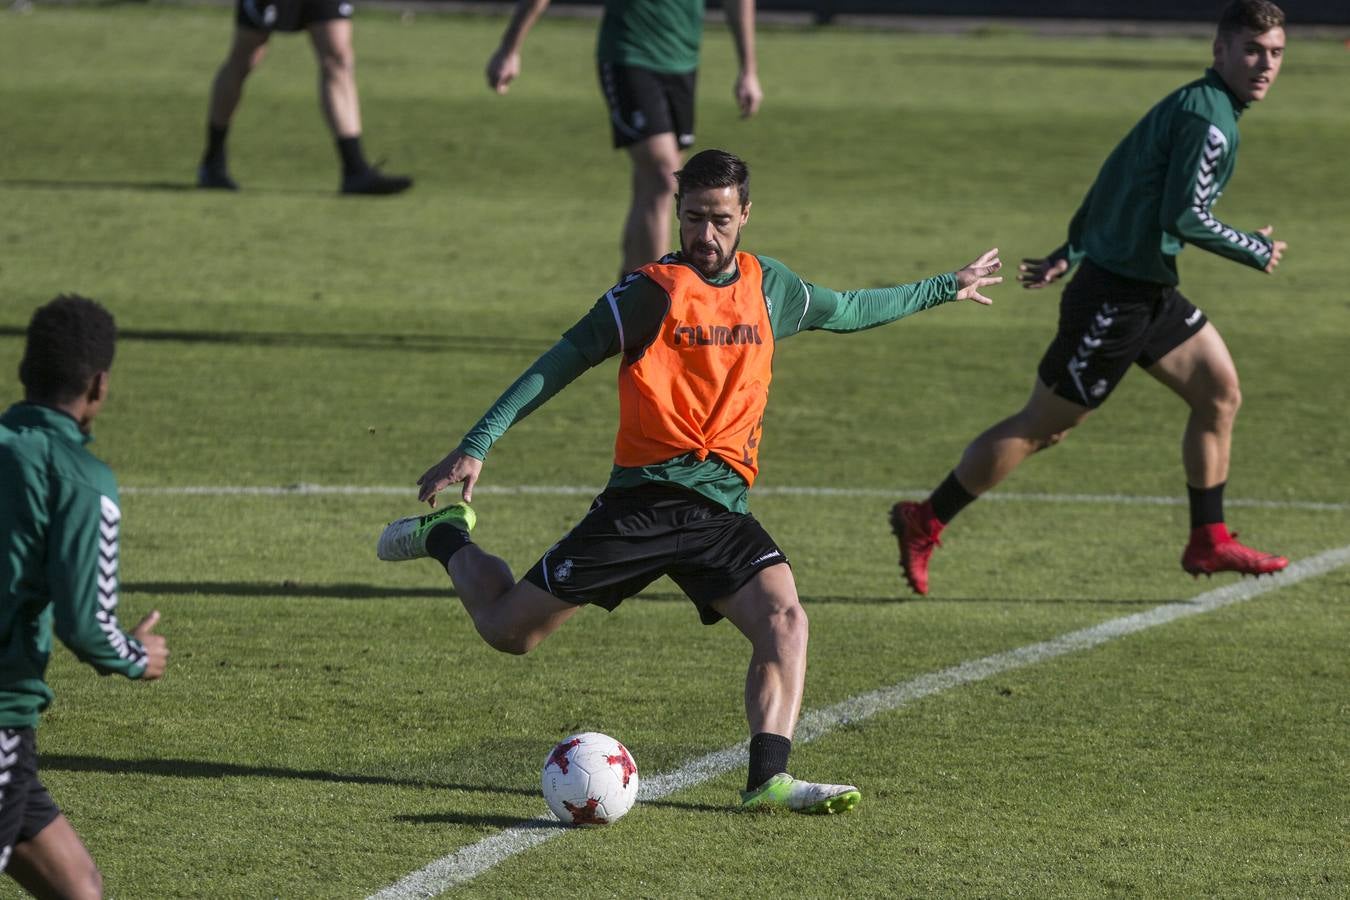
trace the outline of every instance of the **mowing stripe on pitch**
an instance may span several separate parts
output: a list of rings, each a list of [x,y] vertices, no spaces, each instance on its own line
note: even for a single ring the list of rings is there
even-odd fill
[[[138,496],[403,496],[413,500],[416,489],[410,486],[323,485],[299,483],[290,485],[156,486],[127,486],[120,489],[120,494]],[[1114,494],[1083,494],[1023,493],[1007,491],[993,491],[981,497],[981,501],[1065,503],[1099,505],[1182,506],[1189,502],[1185,497]],[[929,492],[910,489],[869,488],[839,488],[820,486],[767,486],[755,487],[754,496],[792,496],[858,498],[923,499]],[[596,496],[603,488],[592,486],[537,485],[503,486],[487,484],[475,488],[475,494],[517,496]],[[1350,502],[1332,502],[1232,498],[1225,500],[1226,507],[1282,509],[1341,512],[1350,511]]]
[[[1276,576],[1234,583],[1199,595],[1187,601],[1166,604],[1136,614],[1107,621],[1045,641],[968,662],[850,698],[832,706],[803,713],[793,742],[807,743],[845,725],[901,708],[921,699],[1005,672],[1094,647],[1172,621],[1217,610],[1327,573],[1350,564],[1350,545],[1298,561]],[[372,896],[369,900],[401,900],[434,896],[469,881],[512,856],[570,832],[548,815],[503,831],[439,859]],[[693,760],[671,773],[643,777],[638,800],[656,800],[711,779],[747,763],[748,741]]]

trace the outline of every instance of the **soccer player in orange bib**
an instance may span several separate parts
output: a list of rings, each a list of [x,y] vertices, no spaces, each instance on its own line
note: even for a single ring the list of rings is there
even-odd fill
[[[958,271],[890,288],[838,292],[806,282],[776,260],[739,251],[740,234],[750,214],[749,173],[744,161],[721,150],[696,154],[676,176],[681,249],[624,277],[515,382],[445,458],[420,476],[420,498],[435,507],[437,492],[461,482],[463,503],[391,523],[379,537],[378,556],[390,562],[430,556],[445,568],[483,640],[502,652],[526,654],[587,604],[610,610],[666,574],[689,596],[705,625],[728,618],[752,643],[745,698],[751,740],[745,806],[777,806],[810,813],[846,812],[861,799],[856,786],[801,781],[787,774],[787,761],[803,695],[808,628],[786,555],[747,509],[747,492],[755,480],[775,341],[809,330],[849,332],[875,327],[952,300],[967,299],[989,304],[981,289],[1001,281],[996,248]],[[488,450],[504,432],[587,369],[619,355],[619,425],[611,480],[582,521],[560,540],[517,582],[504,561],[485,552],[469,538],[477,516],[469,504]]]

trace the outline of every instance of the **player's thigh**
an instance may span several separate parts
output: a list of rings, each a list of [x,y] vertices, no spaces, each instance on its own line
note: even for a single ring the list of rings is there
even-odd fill
[[[1050,439],[1081,424],[1093,410],[1086,406],[1062,396],[1039,378],[1035,381],[1031,394],[1019,415],[1029,435],[1044,439]]]
[[[1207,323],[1198,332],[1147,368],[1148,373],[1176,393],[1192,407],[1204,407],[1219,402],[1236,404],[1239,393],[1239,382],[1236,368],[1226,343],[1212,323]]]
[[[269,31],[249,26],[240,25],[235,28],[229,52],[229,56],[232,63],[245,69],[251,69],[260,64],[265,56],[270,35]]]
[[[748,638],[754,642],[781,627],[785,622],[804,631],[806,627],[806,615],[801,606],[790,564],[781,562],[759,570],[752,578],[731,594],[712,602],[710,606],[734,625]]]
[[[322,62],[332,62],[350,64],[354,61],[353,36],[352,22],[348,19],[338,18],[330,18],[308,23],[305,27],[309,35],[316,57]]]
[[[662,132],[627,145],[626,149],[633,164],[635,180],[653,183],[657,189],[661,191],[664,198],[674,191],[674,174],[681,166],[681,153],[674,134],[670,132]]]
[[[59,814],[34,836],[15,845],[6,872],[27,891],[37,897],[57,897],[72,900],[102,897],[102,878],[97,866],[76,832],[64,817]]]
[[[531,647],[555,631],[580,610],[582,605],[561,600],[528,580],[521,580],[496,602],[493,620],[494,628],[500,635],[520,639]]]

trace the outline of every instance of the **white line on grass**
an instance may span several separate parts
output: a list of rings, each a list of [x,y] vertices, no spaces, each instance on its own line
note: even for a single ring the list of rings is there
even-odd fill
[[[121,489],[123,495],[160,496],[348,496],[359,495],[416,497],[413,486],[323,485],[300,483],[291,485],[155,486],[128,486]],[[1065,494],[992,491],[981,498],[986,501],[1067,503],[1105,505],[1182,506],[1189,501],[1184,497],[1113,494]],[[838,488],[819,486],[767,486],[755,487],[754,496],[791,496],[913,499],[926,497],[928,492],[912,489],[862,488]],[[601,488],[592,486],[538,485],[483,485],[475,488],[475,493],[491,495],[568,496],[578,495],[590,497],[599,493]],[[1350,502],[1288,500],[1234,499],[1225,500],[1226,506],[1239,507],[1341,512],[1350,510]]]
[[[901,708],[917,700],[1009,671],[1093,647],[1182,618],[1203,614],[1331,572],[1350,563],[1350,546],[1344,546],[1295,563],[1278,576],[1234,583],[1198,595],[1189,600],[1162,605],[1136,614],[1107,621],[1042,642],[966,662],[901,683],[869,692],[802,716],[793,742],[806,743],[848,724]],[[569,832],[547,815],[503,831],[439,859],[373,895],[369,900],[402,900],[431,897],[469,881],[512,856]],[[644,777],[638,799],[650,802],[704,782],[746,763],[748,741],[693,760],[670,773]]]

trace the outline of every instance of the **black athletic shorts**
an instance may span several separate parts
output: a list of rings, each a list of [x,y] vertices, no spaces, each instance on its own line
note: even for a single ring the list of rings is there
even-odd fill
[[[761,570],[788,561],[778,546],[752,515],[732,512],[696,492],[673,485],[652,484],[634,488],[609,488],[597,497],[585,518],[547,552],[523,577],[566,603],[597,605],[611,611],[661,576],[668,575],[695,603],[704,624],[713,624],[723,617],[708,605],[735,592]]]
[[[350,19],[353,14],[353,4],[348,0],[236,0],[236,23],[238,27],[261,31],[298,32],[315,23],[339,19]]]
[[[601,62],[599,66],[599,79],[610,115],[614,148],[621,148],[662,133],[673,133],[681,150],[694,144],[694,116],[696,72],[677,74],[660,73],[644,68]]]
[[[1037,372],[1040,380],[1060,397],[1093,409],[1101,405],[1123,378],[1132,363],[1148,368],[1196,333],[1206,324],[1206,316],[1173,286],[1124,278],[1085,260],[1061,297],[1058,332],[1042,358]]]
[[[34,728],[17,729],[0,728],[0,871],[7,866],[15,844],[32,839],[60,815],[60,811],[38,778]]]

